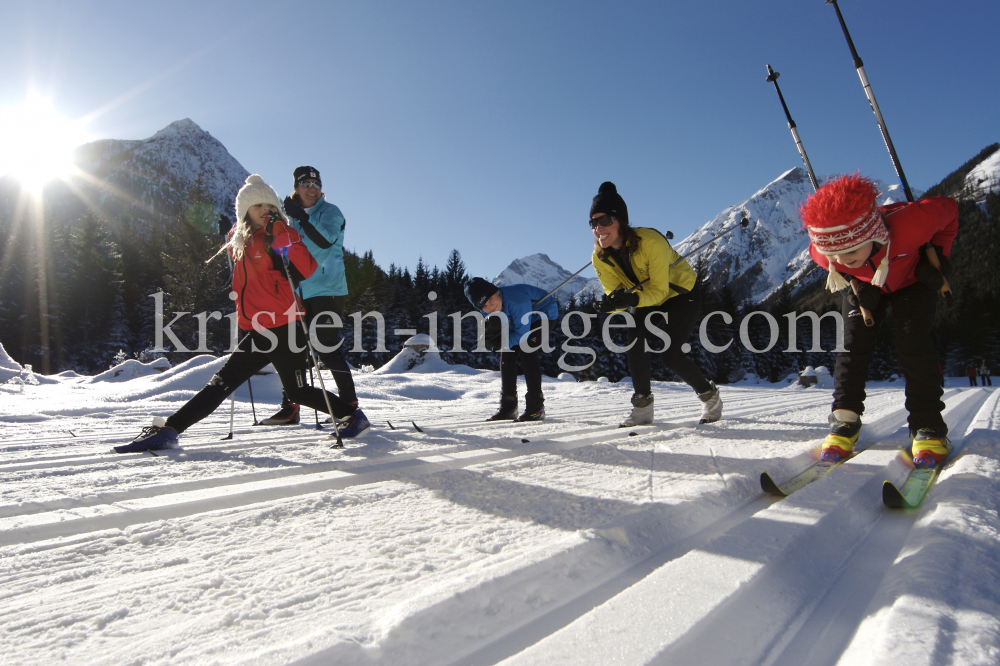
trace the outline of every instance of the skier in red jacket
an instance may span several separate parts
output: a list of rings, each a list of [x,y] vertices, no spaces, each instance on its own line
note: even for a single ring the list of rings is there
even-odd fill
[[[232,287],[235,294],[241,338],[235,351],[201,391],[165,420],[155,416],[152,426],[146,427],[132,443],[114,448],[119,453],[170,448],[188,427],[209,415],[237,388],[269,363],[274,365],[284,390],[293,401],[326,413],[328,400],[334,418],[351,418],[340,430],[340,436],[347,438],[363,434],[371,426],[362,411],[335,395],[309,386],[303,375],[308,355],[306,340],[299,321],[301,314],[286,273],[282,254],[287,260],[292,279],[298,281],[306,278],[316,270],[317,263],[303,244],[299,235],[281,216],[281,203],[274,191],[257,175],[250,175],[238,194],[236,201],[237,223],[230,233],[227,248],[234,263]]]
[[[957,204],[948,197],[930,197],[914,203],[897,203],[881,207],[877,205],[878,190],[870,179],[854,175],[838,178],[823,185],[803,206],[799,212],[810,237],[810,253],[815,262],[828,270],[827,286],[832,292],[846,290],[842,308],[846,352],[837,355],[830,434],[823,444],[823,459],[835,462],[851,455],[860,432],[868,373],[875,349],[878,328],[890,310],[895,327],[897,361],[906,381],[905,393],[914,464],[930,468],[945,461],[951,449],[942,413],[944,406],[936,353],[929,334],[939,290],[950,269],[949,254],[958,229]],[[924,245],[933,245],[941,264],[941,272],[930,263]],[[866,312],[874,319],[873,325],[865,325]]]

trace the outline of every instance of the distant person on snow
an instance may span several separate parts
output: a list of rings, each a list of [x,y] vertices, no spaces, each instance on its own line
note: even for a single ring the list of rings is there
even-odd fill
[[[232,288],[237,295],[236,306],[242,336],[236,350],[202,390],[165,421],[159,416],[130,444],[114,448],[120,453],[170,448],[187,428],[210,414],[238,387],[269,363],[273,364],[290,399],[326,413],[327,408],[322,390],[307,385],[304,374],[308,352],[293,298],[292,285],[288,282],[280,253],[287,256],[293,279],[304,279],[313,274],[318,266],[294,229],[287,225],[280,213],[280,202],[273,190],[257,175],[250,175],[236,197],[237,224],[231,232],[227,247],[234,264]],[[367,431],[370,425],[362,411],[332,393],[326,393],[335,417],[349,419],[339,432],[343,438],[357,437]]]
[[[323,351],[337,346],[340,339],[339,329],[328,326],[334,322],[330,313],[343,317],[348,292],[343,255],[343,245],[346,220],[338,207],[326,201],[319,172],[311,166],[300,166],[293,172],[294,192],[284,200],[284,211],[302,238],[302,242],[316,260],[318,267],[314,273],[300,283],[307,327],[315,332],[316,341],[320,344],[316,351],[319,359],[332,373],[341,399],[357,408],[358,402],[352,374],[341,350]],[[283,391],[280,411],[269,418],[261,421],[261,425],[294,425],[300,422],[300,405],[289,399],[287,391]]]
[[[971,387],[977,387],[977,382],[976,378],[977,376],[977,370],[974,364],[970,363],[967,367],[966,371]]]
[[[681,350],[681,344],[687,341],[698,320],[701,307],[701,290],[692,268],[670,245],[662,233],[654,229],[630,226],[626,204],[612,182],[604,182],[592,201],[589,223],[595,238],[592,262],[606,295],[594,307],[600,312],[607,313],[625,310],[634,318],[634,326],[629,329],[627,358],[634,391],[631,401],[634,409],[620,427],[652,424],[654,419],[654,399],[651,389],[651,366],[650,351],[660,354],[663,364],[694,389],[703,405],[700,423],[716,422],[721,418],[723,405],[719,390]],[[650,344],[651,325],[669,335],[671,345],[660,351],[653,351],[664,345],[661,338]]]
[[[541,289],[525,284],[498,287],[482,278],[475,277],[466,284],[464,291],[470,303],[487,317],[486,346],[500,351],[501,393],[500,409],[489,420],[541,421],[545,419],[544,400],[538,352],[542,342],[541,335],[542,331],[541,314],[551,321],[558,320],[558,305],[554,297],[538,303],[547,293]],[[524,413],[517,415],[518,405],[517,387],[518,361],[525,377],[526,389],[526,405]],[[508,349],[502,349],[502,319],[491,316],[501,311],[508,319]]]
[[[981,364],[979,368],[979,374],[981,378],[981,385],[985,387],[986,386],[992,386],[992,383],[990,374],[990,370],[986,363],[985,359],[981,359]]]
[[[854,175],[829,181],[807,200],[799,212],[810,237],[810,253],[815,262],[828,270],[827,288],[834,292],[843,290],[844,345],[847,351],[837,354],[830,433],[823,444],[822,459],[836,462],[851,455],[860,432],[865,396],[865,385],[875,349],[878,328],[891,308],[895,329],[897,361],[906,381],[905,394],[914,463],[921,467],[932,467],[945,461],[951,450],[942,413],[944,407],[938,362],[930,333],[938,291],[950,269],[949,253],[958,228],[957,205],[950,197],[930,197],[914,203],[896,203],[881,207],[877,205],[878,190],[870,179]],[[940,272],[930,263],[923,245],[933,243],[942,268]],[[875,325],[865,325],[862,309],[871,312]],[[856,286],[856,293],[842,274],[846,274]]]

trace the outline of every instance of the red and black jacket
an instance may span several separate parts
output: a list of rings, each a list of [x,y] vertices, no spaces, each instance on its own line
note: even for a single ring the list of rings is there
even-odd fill
[[[870,283],[878,266],[888,250],[890,254],[888,277],[881,291],[890,293],[916,283],[915,270],[923,252],[922,246],[928,242],[943,249],[944,256],[949,256],[958,228],[958,206],[953,199],[946,197],[929,197],[913,203],[903,202],[880,207],[889,233],[890,243],[883,246],[859,268],[851,269],[839,264],[835,265],[837,271]],[[829,266],[830,258],[820,253],[810,244],[810,253],[815,262],[825,269]]]
[[[253,233],[241,259],[235,260],[232,287],[237,294],[236,305],[240,330],[253,330],[253,320],[256,314],[259,326],[268,329],[280,327],[301,317],[294,305],[292,286],[287,279],[281,258],[270,246],[265,229],[260,229]],[[298,231],[279,220],[275,220],[271,230],[274,238],[287,247],[287,256],[294,278],[307,279],[317,269],[317,263],[302,242]]]

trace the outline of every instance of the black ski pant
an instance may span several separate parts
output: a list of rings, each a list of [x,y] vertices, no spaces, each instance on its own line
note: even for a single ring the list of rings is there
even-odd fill
[[[969,376],[970,386],[971,387],[976,387],[977,385],[977,381],[975,376]]]
[[[309,351],[304,346],[305,337],[298,321],[268,330],[276,339],[276,343],[256,331],[244,332],[236,350],[202,390],[166,420],[166,425],[180,433],[210,414],[234,391],[269,363],[273,364],[279,376],[284,390],[293,401],[326,413],[327,409],[323,391],[309,386],[305,376],[306,360]],[[342,418],[352,414],[356,408],[331,393],[326,393],[335,417]],[[292,342],[300,351],[294,351],[290,345],[290,334]]]
[[[646,341],[652,350],[660,350],[664,345],[663,340],[651,334],[646,322],[650,313],[661,313],[665,316],[654,314],[649,322],[669,335],[670,343],[666,349],[651,352],[659,355],[662,363],[698,393],[709,391],[713,387],[698,367],[681,349],[681,345],[687,342],[700,314],[702,298],[699,284],[691,292],[670,298],[660,305],[648,307],[635,307],[628,309],[635,319],[636,327],[629,329],[628,342],[633,343],[626,354],[635,394],[651,394],[651,361],[650,352],[646,351]]]
[[[500,355],[501,389],[503,396],[511,396],[516,398],[517,390],[518,363],[524,374],[527,392],[527,399],[529,408],[537,408],[533,401],[541,401],[542,391],[542,375],[538,356],[539,350],[531,351],[524,351],[519,345],[515,345],[509,350],[501,350]],[[527,344],[533,347],[537,347],[541,341],[540,330],[536,329],[527,337]]]
[[[937,355],[933,346],[930,332],[938,295],[922,284],[916,283],[889,294],[883,294],[872,314],[875,326],[867,327],[858,309],[850,304],[845,291],[842,308],[844,323],[844,345],[848,352],[837,354],[832,410],[847,409],[860,415],[864,412],[865,386],[876,346],[878,329],[890,310],[895,329],[896,359],[905,379],[905,407],[909,413],[908,422],[911,433],[927,426],[945,432],[947,427],[941,415],[944,408]]]
[[[334,313],[342,318],[347,296],[317,296],[303,300],[306,326],[311,329],[315,325],[315,340],[326,349],[335,347],[341,339],[340,329],[326,327],[334,322],[329,313]],[[324,352],[316,349],[317,358],[332,372],[340,397],[347,402],[358,402],[352,374],[343,354],[342,344],[337,350]],[[283,391],[282,400],[283,407],[294,401],[289,399],[287,393]],[[307,356],[307,369],[309,360]]]
[[[992,386],[991,376],[987,375],[982,375],[982,386]]]

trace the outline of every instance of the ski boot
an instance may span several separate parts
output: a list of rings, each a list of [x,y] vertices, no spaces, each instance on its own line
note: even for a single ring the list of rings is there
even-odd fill
[[[347,424],[339,429],[339,433],[342,438],[349,439],[359,437],[363,435],[370,429],[371,425],[364,413],[360,409],[356,409],[351,416]]]
[[[118,453],[127,453],[160,450],[174,448],[178,440],[178,433],[172,428],[165,425],[165,420],[161,417],[154,417],[151,426],[143,428],[141,432],[130,444],[114,447],[113,452]]]
[[[510,395],[502,394],[501,399],[501,404],[497,412],[486,421],[502,421],[507,420],[514,421],[518,419],[517,410],[517,405],[518,401],[516,395]]]
[[[260,425],[273,425],[277,426],[296,425],[300,423],[300,406],[295,403],[283,403],[279,411],[269,418],[260,421]]]
[[[629,417],[621,423],[619,427],[624,428],[632,427],[642,425],[649,425],[653,423],[654,415],[654,398],[653,394],[636,394],[632,395],[631,402],[633,409]]]
[[[523,414],[517,418],[517,422],[526,422],[541,421],[545,419],[544,398],[542,394],[527,393],[526,398],[526,408]]]
[[[352,416],[348,416],[337,419],[337,423],[339,427],[345,426],[350,420]],[[355,409],[358,409],[359,403],[356,399],[352,401],[348,401],[348,404]],[[333,418],[328,416],[322,423],[325,424],[333,424]]]
[[[952,446],[946,435],[946,429],[924,427],[918,430],[913,437],[911,452],[912,452],[914,466],[918,468],[933,468],[945,462],[952,451]]]
[[[852,455],[855,444],[859,436],[862,424],[858,415],[848,410],[836,410],[828,417],[831,428],[830,433],[822,445],[821,460],[827,462],[837,463],[848,458]],[[840,417],[851,418],[846,415],[853,415],[856,420],[840,420]]]
[[[713,423],[721,419],[723,405],[719,389],[714,382],[710,382],[711,389],[702,393],[697,394],[699,399],[704,403],[699,424]]]

